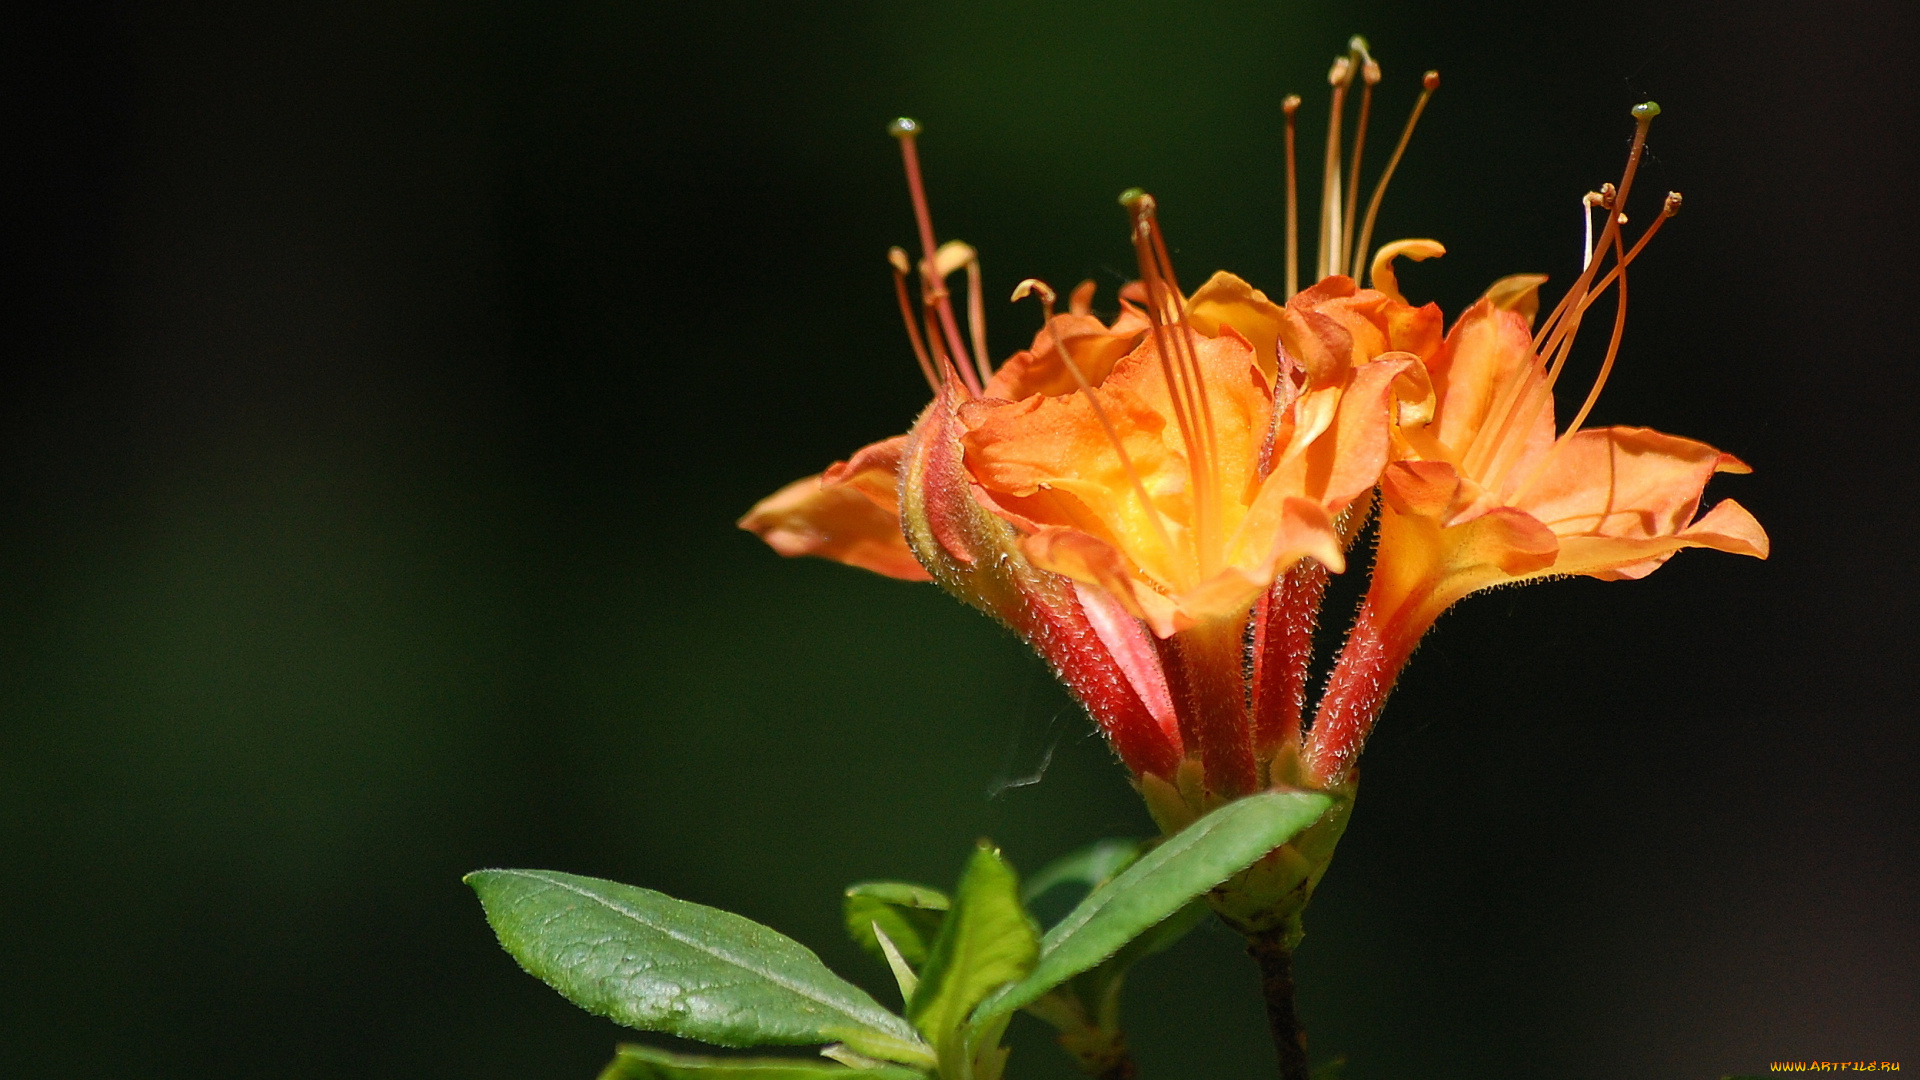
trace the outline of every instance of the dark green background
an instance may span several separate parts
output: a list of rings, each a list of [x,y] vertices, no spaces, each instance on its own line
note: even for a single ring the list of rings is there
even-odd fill
[[[1409,293],[1457,309],[1502,273],[1576,270],[1578,194],[1618,171],[1637,99],[1663,103],[1641,192],[1682,188],[1688,205],[1635,270],[1627,350],[1595,420],[1644,423],[1727,446],[1757,469],[1716,483],[1766,522],[1777,548],[1769,564],[1693,552],[1638,585],[1573,581],[1475,598],[1419,654],[1365,761],[1365,797],[1312,917],[1299,969],[1315,1053],[1349,1052],[1356,1080],[1525,1077],[1697,1080],[1787,1057],[1920,1061],[1915,699],[1915,13],[1900,3],[1618,5],[1146,3],[34,5],[6,30],[7,250],[25,271],[7,295],[0,411],[0,1075],[26,1077],[590,1077],[622,1032],[571,1009],[499,953],[458,875],[481,865],[531,865],[615,877],[739,911],[784,929],[892,1000],[837,928],[837,888],[875,874],[947,883],[973,837],[991,834],[1027,869],[1093,837],[1148,829],[1121,771],[1039,666],[993,626],[935,592],[822,563],[780,561],[730,522],[758,496],[910,421],[925,396],[896,322],[881,253],[913,234],[886,119],[919,116],[938,226],[979,246],[995,298],[1023,276],[1117,282],[1129,267],[1118,189],[1154,190],[1188,280],[1223,265],[1274,288],[1281,278],[1277,99],[1303,91],[1306,142],[1320,137],[1326,64],[1352,30],[1369,33],[1387,70],[1380,109],[1396,127],[1426,66],[1447,79],[1384,213],[1381,236],[1434,235],[1453,253],[1405,273]],[[1147,1078],[1270,1076],[1251,964],[1210,928],[1141,971],[1127,1013]],[[1015,1076],[1063,1076],[1062,1060],[1025,1026]],[[993,301],[996,352],[1032,333],[1035,311]]]

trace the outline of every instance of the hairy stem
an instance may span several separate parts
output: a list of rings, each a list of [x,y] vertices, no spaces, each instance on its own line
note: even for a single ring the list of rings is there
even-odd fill
[[[1278,1060],[1280,1080],[1310,1080],[1305,1034],[1295,1008],[1295,987],[1292,975],[1292,957],[1282,930],[1248,935],[1248,952],[1259,966],[1270,1031]]]

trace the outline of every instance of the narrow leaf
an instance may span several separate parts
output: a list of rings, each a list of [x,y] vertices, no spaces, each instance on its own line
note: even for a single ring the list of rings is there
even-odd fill
[[[813,953],[787,937],[741,916],[672,898],[651,890],[551,871],[487,870],[468,875],[503,946],[524,968],[585,1009],[634,1028],[665,1033],[724,1046],[795,1045],[843,1042],[862,1054],[930,1066],[933,1055],[906,1022],[827,969]]]
[[[872,929],[896,981],[904,1001],[910,1001],[919,985],[917,975],[888,936],[876,922]]]
[[[1133,940],[1315,822],[1333,803],[1329,797],[1315,793],[1274,791],[1227,803],[1163,842],[1095,892],[1046,933],[1037,965],[1018,983],[1004,988],[981,1006],[980,1017],[1018,1009],[1068,979],[1099,964]]]
[[[938,935],[950,902],[945,894],[927,887],[903,882],[875,881],[856,883],[845,891],[844,916],[849,936],[876,958],[887,959],[873,932],[876,922],[908,963],[916,966],[924,963],[933,942]]]
[[[938,1052],[943,1076],[960,1077],[970,1074],[972,1055],[966,1023],[976,1006],[995,990],[1028,974],[1038,954],[1039,934],[1020,902],[1017,877],[995,848],[984,843],[977,848],[964,871],[942,932],[934,945],[907,1013]]]
[[[925,1080],[920,1071],[893,1066],[855,1069],[833,1062],[809,1059],[754,1058],[721,1058],[683,1055],[629,1043],[620,1047],[615,1058],[599,1075],[599,1080]]]

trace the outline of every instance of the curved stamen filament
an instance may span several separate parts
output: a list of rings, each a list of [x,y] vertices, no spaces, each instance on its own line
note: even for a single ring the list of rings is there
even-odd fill
[[[1535,362],[1546,366],[1545,393],[1526,394],[1530,380],[1516,379],[1487,417],[1500,416],[1498,423],[1485,426],[1474,440],[1463,465],[1484,483],[1494,483],[1498,475],[1487,458],[1511,460],[1519,451],[1509,451],[1505,443],[1519,420],[1530,426],[1542,408],[1551,402],[1551,389],[1568,358],[1583,315],[1602,291],[1592,286],[1606,258],[1591,261],[1568,290],[1534,338]],[[1646,102],[1633,108],[1636,126],[1628,161],[1616,190],[1604,185],[1600,193],[1608,211],[1607,222],[1599,241],[1599,251],[1614,253],[1614,272],[1605,282],[1624,281],[1624,264],[1629,258],[1619,234],[1627,219],[1622,211],[1642,157],[1651,121],[1660,111],[1656,103]],[[1624,324],[1617,314],[1615,344]],[[1636,244],[1632,254],[1637,254],[1645,244]],[[1529,397],[1535,399],[1527,406],[1522,403]]]
[[[896,246],[889,250],[889,261],[900,311],[918,363],[932,391],[937,395],[940,389],[940,381],[914,317],[913,307],[906,283],[906,276],[912,267],[904,250]]]
[[[1619,233],[1615,231],[1614,239],[1617,279],[1617,295],[1614,325],[1607,350],[1596,378],[1583,404],[1566,428],[1568,434],[1578,430],[1593,408],[1610,374],[1623,336],[1628,306],[1628,285],[1625,258]]]
[[[1612,369],[1623,332],[1627,302],[1626,268],[1634,261],[1666,220],[1677,214],[1682,202],[1679,192],[1669,192],[1661,212],[1631,249],[1618,259],[1618,264],[1599,287],[1603,289],[1617,276],[1619,285],[1619,295],[1615,329],[1599,373],[1582,407],[1567,427],[1562,439],[1578,430],[1595,405]],[[1618,248],[1618,240],[1616,236],[1616,253]]]
[[[1068,343],[1088,334],[1062,337],[1054,320],[1056,295],[1052,289],[1039,279],[1022,280],[1010,298],[1014,303],[1024,298],[1030,291],[1037,294],[1043,308],[1044,323],[1062,361],[1074,378],[1113,449],[1126,476],[1168,559],[1174,556],[1174,547],[1159,510],[1153,502],[1140,474],[1110,418],[1080,366],[1072,357]]]
[[[1653,119],[1660,111],[1657,103],[1647,102],[1633,108],[1636,126],[1627,164],[1615,194],[1608,206],[1613,212],[1608,217],[1608,223],[1598,242],[1598,249],[1605,250],[1611,242],[1611,235],[1618,232],[1633,180],[1643,155],[1647,134]],[[1599,267],[1599,262],[1588,265],[1556,307],[1535,337],[1535,347],[1543,356],[1552,354],[1556,343],[1555,338],[1563,334],[1562,315],[1585,297]]]
[[[1388,185],[1410,141],[1412,135],[1431,97],[1441,83],[1438,71],[1429,70],[1423,77],[1423,89],[1413,108],[1397,144],[1371,196],[1358,241],[1353,250],[1352,266],[1356,271],[1367,264],[1365,257],[1370,243],[1374,225]]]

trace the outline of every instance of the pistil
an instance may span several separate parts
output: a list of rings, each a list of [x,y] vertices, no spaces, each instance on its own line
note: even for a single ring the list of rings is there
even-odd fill
[[[930,337],[943,337],[947,352],[952,358],[957,374],[973,395],[978,396],[983,392],[983,384],[963,361],[967,353],[952,306],[950,295],[937,269],[936,261],[937,245],[917,152],[916,138],[921,129],[917,121],[902,116],[889,124],[889,132],[900,143],[906,176],[922,249],[921,271],[923,303],[937,314],[939,333],[930,332]]]

